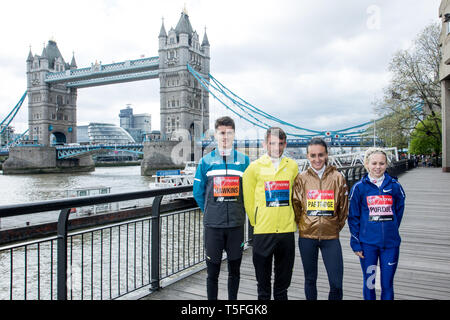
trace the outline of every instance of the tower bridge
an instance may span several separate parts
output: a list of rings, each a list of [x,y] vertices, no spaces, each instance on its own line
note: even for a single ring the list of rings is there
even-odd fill
[[[255,127],[265,129],[272,125],[286,126],[288,136],[295,139],[288,139],[288,147],[305,147],[309,139],[314,136],[323,136],[332,147],[352,147],[371,146],[376,141],[379,146],[384,143],[378,139],[363,136],[364,129],[371,121],[363,124],[335,131],[325,131],[306,129],[282,120],[250,104],[227,88],[210,74],[210,44],[205,30],[202,41],[192,26],[188,15],[184,9],[175,28],[171,27],[167,33],[163,20],[158,37],[159,43],[158,56],[124,61],[110,64],[92,63],[90,67],[78,68],[74,54],[70,63],[66,63],[55,40],[50,40],[40,55],[33,55],[31,48],[27,59],[27,90],[29,117],[29,136],[34,145],[10,148],[9,157],[3,166],[3,173],[41,172],[42,167],[47,172],[51,172],[53,168],[48,168],[50,162],[57,172],[62,168],[84,171],[95,170],[91,155],[102,150],[114,148],[144,155],[141,171],[143,175],[152,174],[155,169],[173,168],[182,165],[183,161],[200,159],[203,150],[214,147],[214,141],[205,140],[203,135],[209,128],[209,98],[210,94],[224,106],[226,110]],[[148,79],[160,79],[160,119],[161,141],[153,141],[131,146],[102,146],[52,147],[53,144],[62,145],[72,145],[77,142],[77,98],[79,89]],[[237,148],[258,149],[262,147],[262,140],[239,140],[234,142]],[[4,154],[9,150],[0,150]]]
[[[173,132],[180,129],[186,129],[192,134],[209,129],[209,93],[200,86],[188,70],[188,63],[207,80],[210,69],[210,44],[205,31],[202,43],[197,32],[193,30],[188,14],[184,10],[175,28],[171,28],[167,34],[163,21],[158,37],[159,43],[158,56],[107,64],[96,62],[89,67],[78,68],[74,55],[70,64],[66,63],[55,41],[50,40],[43,50],[41,55],[33,55],[31,48],[27,60],[27,84],[29,115],[29,137],[38,144],[49,146],[53,137],[57,143],[76,143],[77,102],[78,89],[120,83],[153,79],[160,79],[160,92],[161,132],[164,140],[169,140]]]
[[[183,11],[175,28],[171,27],[167,33],[163,20],[158,37],[159,47],[157,56],[108,64],[92,63],[90,67],[78,68],[74,54],[70,63],[66,63],[55,40],[50,40],[40,55],[32,53],[31,47],[26,61],[27,67],[27,83],[29,138],[38,147],[34,148],[18,147],[9,149],[9,158],[3,166],[4,173],[26,170],[28,166],[39,168],[48,166],[43,161],[49,158],[38,155],[44,152],[56,153],[51,147],[52,143],[61,144],[72,144],[77,142],[77,99],[79,89],[128,82],[155,79],[160,80],[160,107],[161,121],[160,126],[162,141],[142,147],[144,154],[143,166],[151,168],[156,167],[175,166],[167,155],[174,146],[174,142],[169,141],[176,132],[184,130],[189,133],[191,142],[201,137],[201,133],[209,129],[209,92],[199,85],[188,69],[188,64],[208,80],[210,69],[210,44],[205,30],[202,40],[197,32],[193,28],[186,10]],[[86,170],[94,170],[91,161],[84,162],[90,164]],[[85,157],[89,154],[80,152],[79,157]],[[71,155],[71,165],[77,160]],[[157,159],[153,158],[155,154],[161,154]],[[144,168],[144,173],[148,170]]]

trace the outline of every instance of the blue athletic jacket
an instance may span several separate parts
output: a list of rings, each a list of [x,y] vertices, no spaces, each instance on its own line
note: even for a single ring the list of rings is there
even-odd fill
[[[233,149],[230,156],[223,158],[216,149],[201,159],[197,168],[194,180],[193,193],[196,202],[204,213],[204,225],[211,227],[218,228],[235,227],[244,225],[245,221],[245,212],[243,199],[242,182],[242,176],[250,162],[248,156]]]
[[[392,177],[385,173],[385,177],[382,184],[379,188],[371,182],[367,174],[357,183],[352,188],[349,197],[350,202],[348,219],[348,223],[351,235],[350,242],[351,247],[355,252],[362,251],[361,247],[361,243],[373,245],[383,248],[392,247],[399,247],[401,240],[399,233],[399,227],[403,216],[405,201],[405,193],[397,178]]]

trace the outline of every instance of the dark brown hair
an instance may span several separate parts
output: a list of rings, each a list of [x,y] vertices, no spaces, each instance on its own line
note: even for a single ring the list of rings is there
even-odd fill
[[[313,138],[308,142],[307,147],[307,153],[309,153],[309,146],[314,145],[320,145],[324,147],[327,154],[328,154],[328,147],[325,141],[321,138]]]
[[[234,131],[235,129],[235,124],[233,119],[227,116],[226,116],[216,119],[215,124],[215,129],[218,129],[219,126],[231,126]]]

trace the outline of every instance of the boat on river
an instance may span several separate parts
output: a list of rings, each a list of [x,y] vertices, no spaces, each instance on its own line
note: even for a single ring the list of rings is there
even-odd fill
[[[181,170],[161,170],[157,171],[155,175],[151,175],[154,181],[149,183],[149,189],[155,189],[170,188],[176,186],[182,186],[193,185],[194,179],[195,174],[198,163],[193,161],[185,162],[185,168]],[[164,199],[171,201],[178,199],[188,199],[193,197],[193,192],[184,192],[165,196]]]
[[[66,190],[66,198],[91,196],[111,194],[111,187],[99,186],[95,186],[87,188],[77,188],[69,190]],[[111,211],[111,203],[107,203],[105,204],[95,205],[91,206],[87,206],[79,208],[72,208],[70,213],[76,213],[80,215],[89,215],[98,213],[102,213],[106,212]]]

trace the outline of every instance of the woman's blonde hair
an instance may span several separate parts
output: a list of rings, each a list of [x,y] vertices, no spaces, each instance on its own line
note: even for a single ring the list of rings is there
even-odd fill
[[[367,166],[369,162],[370,157],[374,154],[382,154],[385,156],[387,165],[389,165],[389,159],[386,152],[381,148],[377,147],[372,147],[367,150],[366,151],[364,157],[364,165],[366,169],[368,169]]]

